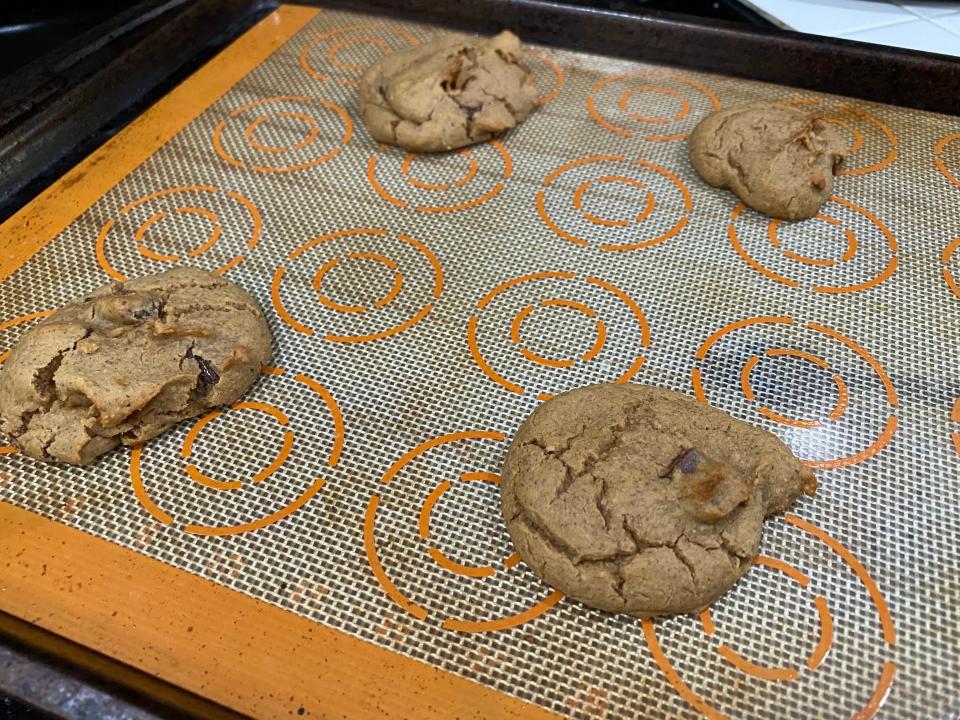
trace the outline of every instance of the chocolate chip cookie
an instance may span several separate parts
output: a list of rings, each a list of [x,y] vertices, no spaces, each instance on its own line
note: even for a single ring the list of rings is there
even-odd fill
[[[400,52],[386,54],[366,71],[359,88],[360,110],[367,129],[376,140],[420,152],[445,151],[485,141],[525,120],[535,105],[537,94],[529,72],[520,62],[522,47],[519,39],[507,30],[490,39],[469,39],[454,36],[446,37]]]
[[[231,403],[246,392],[271,357],[271,334],[260,308],[248,294],[232,282],[197,269],[179,268],[165,272],[104,286],[70,302],[24,334],[0,370],[0,428],[27,455],[39,459],[84,465],[120,444],[131,445],[149,440],[178,422],[197,415],[214,406]]]
[[[593,608],[646,617],[698,611],[711,604],[737,581],[757,554],[764,517],[787,509],[801,493],[814,494],[817,484],[813,475],[776,436],[678,393],[644,385],[594,385],[572,390],[544,403],[521,425],[505,457],[501,489],[502,508],[511,537],[522,559],[547,583]]]
[[[713,113],[702,120],[690,135],[688,148],[691,163],[703,179],[711,185],[732,190],[747,205],[772,217],[795,220],[813,217],[832,192],[835,171],[846,157],[847,149],[839,133],[820,113],[806,109],[772,103],[756,103],[731,108]]]

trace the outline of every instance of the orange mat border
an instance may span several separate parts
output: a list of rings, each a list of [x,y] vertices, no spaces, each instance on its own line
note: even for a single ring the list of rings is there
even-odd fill
[[[555,718],[553,714],[515,698],[272,606],[194,575],[0,501],[0,610],[235,711],[260,718],[303,715],[317,717],[458,718]],[[0,227],[0,282],[6,279],[85,211],[318,14],[316,9],[285,5],[265,18]]]

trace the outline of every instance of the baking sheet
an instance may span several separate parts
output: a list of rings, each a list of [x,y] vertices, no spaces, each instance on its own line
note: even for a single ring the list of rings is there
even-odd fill
[[[274,364],[242,404],[172,431],[140,450],[116,452],[85,469],[40,465],[9,451],[0,461],[0,498],[313,620],[571,717],[781,717],[787,710],[804,717],[897,717],[950,717],[958,712],[957,464],[960,424],[955,356],[958,336],[960,145],[954,118],[793,91],[786,88],[534,47],[528,61],[542,94],[539,112],[499,141],[444,156],[413,156],[372,142],[359,121],[354,93],[361,69],[381,54],[429,39],[432,27],[325,11],[90,208],[0,286],[4,349],[47,310],[102,283],[186,263],[221,272],[250,291],[265,309],[275,336]],[[496,476],[510,434],[543,397],[587,382],[640,381],[681,390],[773,430],[818,471],[822,491],[767,525],[760,564],[706,615],[647,622],[601,614],[560,598],[515,559],[500,516]],[[760,98],[824,106],[851,143],[852,155],[821,218],[798,224],[774,224],[699,180],[686,159],[685,134],[711,109]]]

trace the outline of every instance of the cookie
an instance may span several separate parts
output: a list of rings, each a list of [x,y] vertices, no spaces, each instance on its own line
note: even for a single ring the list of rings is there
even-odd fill
[[[85,465],[120,444],[131,445],[149,440],[178,422],[197,415],[214,406],[231,403],[246,392],[271,357],[271,334],[260,308],[248,294],[232,282],[197,269],[179,268],[165,272],[104,286],[70,302],[24,334],[0,370],[0,428],[27,455],[39,459]]]
[[[747,205],[770,216],[790,220],[812,218],[832,193],[835,171],[847,155],[846,145],[837,131],[821,114],[805,109],[771,103],[755,103],[731,108],[713,113],[702,120],[690,135],[688,147],[691,163],[704,180],[714,186],[732,190]]]
[[[535,105],[537,94],[529,72],[520,62],[522,47],[519,39],[507,30],[490,39],[468,39],[461,37],[446,37],[400,52],[386,54],[366,71],[359,86],[360,110],[367,129],[376,140],[420,152],[446,151],[485,141],[525,120]]]
[[[816,478],[776,436],[678,393],[644,385],[594,385],[566,392],[542,404],[521,425],[505,457],[501,489],[502,510],[515,547],[526,564],[548,584],[591,607],[645,617],[700,611],[729,589],[749,567],[758,550],[763,517],[786,510],[801,493],[814,494]]]

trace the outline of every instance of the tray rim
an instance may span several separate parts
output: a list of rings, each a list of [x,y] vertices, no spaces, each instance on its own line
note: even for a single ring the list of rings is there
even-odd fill
[[[276,715],[275,697],[323,703],[316,711],[346,712],[355,717],[448,717],[455,711],[459,717],[550,718],[553,713],[495,690],[290,613],[181,570],[0,501],[0,556],[18,558],[0,581],[0,631],[113,680],[123,686],[161,700],[189,714],[234,716],[233,711],[256,716]],[[0,226],[0,283],[5,280],[101,197],[318,14],[321,10],[286,4],[274,11]],[[213,687],[203,687],[202,664],[182,664],[174,653],[200,641],[196,625],[187,632],[184,612],[174,606],[156,606],[156,596],[193,597],[192,605],[218,609],[205,629],[207,644],[233,655],[242,654],[256,671],[230,688],[233,675],[224,674]],[[734,26],[716,28],[657,15],[642,17],[559,6],[537,0],[481,0],[471,7],[508,6],[559,13],[567,19],[598,18],[649,29],[661,23],[666,33],[689,25],[696,32],[722,32],[734,37],[798,36],[813,54],[827,46],[852,44],[808,39],[797,33],[744,31]],[[246,653],[268,635],[283,653],[337,666],[349,658],[349,671],[302,675],[290,672],[287,664],[283,676],[270,675],[278,656]],[[506,19],[476,21],[452,13],[459,4],[443,2],[416,20],[476,30],[506,24]],[[403,0],[384,9],[384,0],[345,3],[334,0],[317,5],[403,18],[410,8],[431,4],[426,0]],[[525,28],[522,23],[513,26],[533,42],[599,53],[594,45],[555,43],[557,28]],[[110,583],[112,593],[128,602],[123,617],[105,616],[95,602]],[[883,54],[903,63],[943,64],[938,57],[883,48]],[[380,695],[369,692],[385,671],[406,681],[380,685]],[[71,642],[103,655],[97,663],[92,656],[71,650]],[[245,618],[242,631],[230,621],[226,608]],[[144,656],[144,634],[158,651],[151,657]],[[59,558],[64,543],[81,550]],[[954,72],[960,89],[960,63],[952,63],[948,71]],[[658,62],[683,65],[682,61],[657,57]],[[144,593],[143,577],[154,591]],[[108,636],[107,627],[125,637]],[[630,46],[620,52],[603,54],[622,57]],[[632,60],[651,61],[648,57],[629,56]]]
[[[806,34],[774,27],[761,28],[723,20],[708,20],[663,11],[617,12],[538,0],[301,0],[297,4],[375,14],[400,19],[411,19],[476,32],[493,33],[508,26],[530,42],[640,61],[664,64],[941,113],[960,115],[960,58]],[[278,4],[276,0],[194,0],[181,9],[184,0],[166,0],[175,18],[161,23],[162,17],[140,38],[140,24],[128,12],[101,25],[60,53],[55,51],[17,73],[16,82],[0,78],[0,148],[15,148],[14,157],[0,159],[0,218],[28,201],[52,170],[69,166],[85,156],[91,134],[130,116],[129,106],[144,108],[151,94],[174,87],[180,68],[196,68],[199,56],[228,41],[213,25],[223,29],[222,15],[230,15],[242,27]],[[63,92],[50,94],[50,62],[77,91],[85,112],[72,114],[62,101]],[[179,63],[156,63],[157,48],[192,37],[180,49],[191,58]],[[165,0],[145,0],[135,8],[150,14]],[[127,76],[140,73],[144,81],[130,85]],[[96,54],[100,62],[84,62]]]

